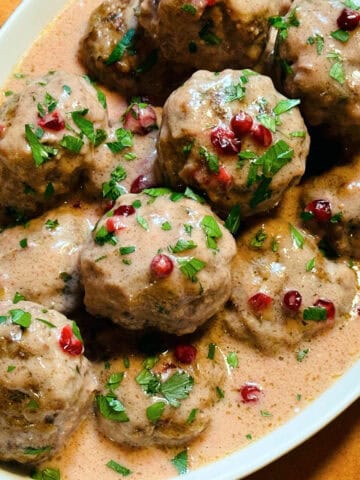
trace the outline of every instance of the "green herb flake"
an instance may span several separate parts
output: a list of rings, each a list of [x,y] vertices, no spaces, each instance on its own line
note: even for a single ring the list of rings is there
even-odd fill
[[[187,240],[179,239],[176,244],[172,246],[170,245],[168,248],[169,251],[174,254],[179,253],[197,248],[197,245],[191,240]]]
[[[14,309],[9,311],[10,316],[11,318],[11,322],[24,328],[28,328],[30,327],[32,318],[30,313],[25,311],[21,309]]]
[[[11,96],[12,94],[13,96],[13,92],[14,91],[8,90],[4,92],[4,96],[7,97]]]
[[[131,148],[133,145],[133,135],[131,131],[124,128],[118,128],[115,133],[117,141],[108,143],[106,144],[109,149],[110,149],[112,153],[116,154],[127,148]]]
[[[296,396],[296,400],[299,401],[303,400],[302,399],[302,395],[301,394],[297,394]]]
[[[199,411],[199,409],[197,408],[193,408],[195,409],[192,409],[186,421],[186,423],[190,425],[194,422]]]
[[[48,321],[44,319],[38,318],[36,318],[36,320],[42,323],[48,327],[51,328],[56,328],[56,325],[55,325]]]
[[[206,236],[207,240],[207,247],[211,249],[217,250],[217,240],[222,237],[222,232],[215,218],[210,215],[205,215],[200,224]]]
[[[343,216],[343,212],[338,212],[338,213],[332,216],[330,220],[330,223],[335,224],[341,222]]]
[[[184,4],[181,6],[181,10],[194,16],[194,14],[195,16],[197,11],[196,9],[193,5],[189,4]]]
[[[214,360],[216,348],[216,344],[212,343],[211,342],[208,346],[208,353],[207,358],[213,360]]]
[[[309,353],[309,349],[300,349],[296,354],[296,359],[298,362],[302,362],[308,355]]]
[[[300,99],[284,99],[286,100],[281,100],[275,107],[273,110],[274,114],[279,115],[283,114],[300,105],[301,101]]]
[[[275,238],[273,238],[272,241],[271,245],[271,249],[273,253],[277,253],[279,248],[279,241]]]
[[[225,89],[226,99],[225,98],[225,103],[230,103],[236,101],[240,101],[244,99],[246,93],[246,89],[242,82],[235,84],[234,83],[229,86]]]
[[[119,251],[120,253],[120,255],[127,255],[135,252],[136,251],[136,247],[134,246],[129,246],[125,247],[120,247]]]
[[[262,228],[258,230],[253,238],[251,239],[250,244],[251,247],[258,249],[262,248],[268,236],[265,231],[263,227]]]
[[[116,236],[112,233],[108,232],[108,231],[105,226],[102,226],[96,233],[94,239],[95,243],[102,246],[107,243],[109,243],[114,246],[117,244],[117,240]]]
[[[190,154],[194,144],[193,140],[192,142],[189,143],[183,146],[182,151],[183,154],[185,158],[188,158]]]
[[[184,195],[185,197],[193,200],[201,204],[204,204],[205,202],[205,201],[202,197],[191,190],[190,187],[188,187],[184,190],[186,191],[182,194],[177,194],[180,195],[180,198],[183,198]],[[171,198],[172,201],[177,201],[172,198],[171,196]]]
[[[199,32],[199,38],[204,41],[206,45],[212,46],[216,46],[220,44],[221,44],[222,40],[214,33],[212,29],[214,27],[214,23],[210,18],[205,24],[201,30]]]
[[[20,247],[23,249],[27,248],[28,246],[28,239],[26,238],[24,238],[20,240],[19,243]]]
[[[166,403],[162,401],[157,401],[159,402],[154,403],[147,408],[146,411],[146,415],[148,419],[151,423],[156,423],[161,417],[164,411],[166,404]]]
[[[45,226],[47,230],[52,231],[56,229],[59,225],[59,223],[57,219],[53,220],[52,219],[48,219],[45,223]]]
[[[41,165],[49,160],[53,157],[57,155],[58,151],[56,148],[51,147],[44,145],[41,143],[29,124],[25,124],[25,136],[28,143],[30,147],[33,159],[36,167],[42,166]]]
[[[169,195],[169,194],[173,193],[171,189],[162,187],[158,188],[149,188],[145,189],[140,193],[144,193],[151,197],[156,198],[163,196]]]
[[[60,145],[64,148],[75,154],[79,154],[84,144],[84,142],[79,138],[74,136],[68,135],[64,135],[64,136],[60,142]]]
[[[272,414],[269,412],[265,410],[260,410],[260,415],[263,417],[272,417]]]
[[[209,170],[214,173],[219,173],[219,160],[218,156],[214,153],[209,152],[205,147],[200,147],[199,152],[200,155],[205,161]]]
[[[121,401],[117,399],[116,395],[112,393],[108,393],[106,396],[102,395],[97,395],[96,398],[97,405],[100,412],[103,417],[109,420],[118,422],[122,423],[130,421],[125,411],[125,408]]]
[[[224,226],[235,236],[238,232],[240,227],[241,221],[241,209],[240,205],[237,205],[233,206],[229,213],[229,214],[226,219]]]
[[[306,136],[306,132],[304,131],[295,131],[290,133],[290,137],[295,138],[305,138]]]
[[[308,321],[314,321],[319,322],[328,320],[327,319],[327,312],[326,308],[320,307],[312,306],[305,309],[304,308],[303,315],[303,320]]]
[[[143,217],[139,215],[136,215],[136,220],[139,225],[145,230],[148,231],[149,229],[149,225],[146,219]]]
[[[219,399],[223,399],[225,396],[225,394],[223,390],[218,386],[216,388],[216,392],[219,398]]]
[[[167,221],[163,223],[162,222],[161,229],[164,231],[170,231],[172,228],[171,224]]]
[[[179,453],[173,458],[171,459],[171,463],[173,464],[177,471],[179,475],[187,474],[188,470],[188,454],[187,450],[184,450]]]
[[[14,296],[12,302],[13,300],[13,304],[16,304],[22,301],[25,301],[26,300],[25,296],[24,296],[18,292],[16,292]]]
[[[298,248],[303,249],[304,243],[305,243],[305,239],[303,235],[301,233],[294,225],[290,224],[289,223],[291,238],[292,236],[293,244]]]
[[[230,352],[227,356],[227,364],[228,364],[230,368],[236,368],[239,366],[239,362],[237,354],[234,352]]]
[[[194,383],[193,377],[189,375],[185,372],[177,372],[169,378],[164,382],[160,386],[159,392],[163,395],[170,405],[176,408],[180,407],[180,400],[187,398],[192,390]]]
[[[122,382],[124,377],[124,373],[122,372],[118,372],[110,375],[108,379],[106,384],[106,388],[112,391],[116,390],[120,385]]]
[[[206,263],[194,257],[187,260],[178,260],[179,266],[180,264],[180,269],[184,276],[193,282],[197,282],[197,278],[196,274],[200,272],[206,265]]]
[[[104,63],[107,65],[111,65],[121,60],[128,49],[132,54],[134,39],[135,41],[136,30],[133,28],[128,30],[122,38],[116,45],[112,51],[108,59]]]
[[[53,448],[50,446],[46,446],[44,447],[35,448],[33,447],[25,447],[23,451],[25,455],[28,455],[37,456],[43,453],[48,452]]]
[[[251,434],[246,434],[246,439],[250,440],[254,439],[253,438]]]
[[[33,399],[32,399],[27,403],[26,407],[31,410],[37,410],[39,408],[39,404]]]
[[[12,365],[9,365],[7,368],[7,372],[10,373],[16,369],[16,366]]]
[[[129,357],[124,357],[123,362],[125,368],[128,369],[129,369],[130,365],[130,361]]]
[[[317,54],[320,55],[322,54],[324,47],[325,42],[323,36],[319,34],[318,34],[308,37],[307,41],[305,42],[309,45],[316,45]]]
[[[296,7],[291,12],[287,17],[275,16],[269,18],[269,22],[272,26],[278,30],[279,37],[280,41],[285,41],[288,36],[288,31],[290,27],[299,27],[300,23],[297,17]]]
[[[193,226],[190,224],[184,224],[184,229],[186,233],[190,236],[192,235]]]
[[[307,262],[306,267],[306,272],[310,272],[310,271],[314,270],[315,266],[316,259],[315,258],[315,257],[311,259]]]
[[[127,476],[131,474],[132,472],[131,470],[122,465],[121,465],[113,460],[111,460],[105,465],[109,468],[119,474],[123,476]]]
[[[67,85],[63,85],[63,91],[68,95],[69,95],[73,92],[72,91],[71,87]]]
[[[51,468],[46,468],[42,470],[34,470],[31,474],[31,478],[35,480],[61,480],[61,477],[60,470]]]
[[[112,172],[109,181],[102,184],[102,191],[103,197],[114,201],[122,195],[126,193],[126,189],[119,183],[126,179],[127,175],[126,171],[120,163]]]
[[[331,37],[343,43],[345,43],[349,40],[350,36],[350,32],[346,31],[340,29],[332,32],[331,33]]]

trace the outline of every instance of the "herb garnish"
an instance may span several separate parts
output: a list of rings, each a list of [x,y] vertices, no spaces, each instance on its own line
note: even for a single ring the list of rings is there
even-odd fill
[[[131,474],[133,472],[127,468],[121,465],[113,460],[111,460],[105,465],[109,468],[123,476],[127,476]]]
[[[112,51],[108,59],[104,63],[107,65],[111,65],[121,60],[127,50],[131,55],[133,52],[133,44],[136,34],[136,30],[133,28],[128,30],[122,38],[116,45]]]
[[[171,459],[171,463],[173,464],[177,471],[180,475],[185,474],[188,472],[188,455],[187,450],[184,450],[179,453],[173,458]]]

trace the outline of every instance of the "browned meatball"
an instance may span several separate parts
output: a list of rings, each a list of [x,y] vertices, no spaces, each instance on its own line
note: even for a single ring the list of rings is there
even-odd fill
[[[305,183],[302,200],[304,225],[322,236],[326,235],[326,239],[339,255],[345,255],[359,259],[360,255],[360,206],[359,202],[360,188],[360,157],[356,156],[351,163],[333,168],[328,172]]]
[[[139,0],[105,0],[92,14],[89,21],[87,31],[81,43],[79,54],[80,58],[92,76],[112,88],[116,89],[127,97],[138,95],[149,95],[156,102],[162,101],[171,92],[174,81],[181,82],[181,78],[174,77],[173,72],[174,67],[167,64],[153,41],[138,24]]]
[[[1,371],[0,390],[1,407],[0,418],[0,461],[15,461],[23,463],[37,463],[55,454],[65,443],[69,435],[79,424],[89,409],[97,383],[87,360],[83,355],[83,347],[76,324],[54,310],[46,310],[40,305],[28,302],[13,303],[9,301],[0,303],[0,367]]]
[[[233,207],[239,204],[242,216],[250,216],[269,209],[277,205],[286,189],[290,186],[299,182],[304,172],[309,146],[309,137],[304,123],[295,102],[289,101],[275,90],[271,79],[248,70],[226,70],[218,74],[199,70],[181,87],[171,94],[164,107],[163,118],[158,145],[158,171],[166,183],[175,188],[184,184],[189,185],[206,193],[211,204],[222,216]]]
[[[186,66],[198,69],[219,70],[226,68],[249,68],[256,64],[265,48],[269,31],[268,18],[273,15],[281,15],[287,12],[292,0],[257,0],[250,2],[246,0],[145,0],[141,3],[139,21],[147,32],[159,46],[164,57],[171,62],[178,62]]]
[[[323,125],[327,131],[339,138],[345,137],[345,141],[360,143],[360,52],[359,48],[360,38],[360,25],[354,29],[343,28],[340,18],[346,3],[339,0],[296,0],[293,5],[294,9],[279,23],[280,30],[278,36],[278,60],[282,68],[282,84],[285,94],[293,98],[300,98],[302,102],[302,111],[306,120],[313,126]]]

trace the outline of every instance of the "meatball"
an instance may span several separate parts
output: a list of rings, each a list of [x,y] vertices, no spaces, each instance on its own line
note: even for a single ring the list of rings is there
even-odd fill
[[[81,253],[81,275],[85,290],[85,306],[90,313],[107,317],[129,329],[137,330],[152,326],[166,332],[180,335],[193,332],[220,309],[230,295],[230,263],[235,254],[235,243],[232,236],[212,213],[209,207],[175,193],[170,195],[168,189],[149,189],[138,195],[129,194],[120,197],[113,208],[98,224],[96,229]]]
[[[187,444],[205,430],[211,421],[211,408],[219,399],[217,391],[223,384],[225,377],[225,365],[218,351],[213,360],[208,358],[208,344],[201,340],[190,343],[182,343],[158,356],[143,359],[131,357],[130,365],[125,374],[119,373],[123,368],[123,361],[111,361],[112,371],[107,371],[103,379],[104,387],[97,397],[97,418],[99,431],[115,442],[132,446],[147,446],[156,445],[173,446]]]
[[[48,212],[41,217],[31,221],[25,225],[5,230],[0,234],[0,300],[16,300],[21,298],[40,303],[49,308],[53,308],[64,313],[69,313],[81,305],[83,291],[79,282],[79,258],[81,249],[92,229],[98,217],[99,213],[95,207],[84,205],[74,207],[70,206],[57,208]]]
[[[55,72],[33,80],[26,86],[22,93],[2,106],[0,112],[0,124],[2,128],[0,136],[0,178],[6,179],[0,192],[0,209],[17,210],[33,215],[57,202],[63,195],[68,193],[78,185],[81,172],[86,168],[86,162],[92,159],[95,146],[103,140],[106,134],[103,129],[107,127],[107,112],[99,102],[96,91],[89,82],[80,76],[61,72]]]
[[[138,24],[139,0],[105,0],[92,14],[89,20],[87,30],[80,46],[79,55],[80,59],[92,76],[111,88],[114,88],[127,97],[138,95],[150,95],[153,100],[161,103],[171,91],[174,80],[181,84],[181,77],[173,75],[174,66],[169,66],[163,59],[158,49],[152,40]]]
[[[65,442],[70,434],[80,423],[82,418],[90,406],[94,391],[97,385],[87,360],[82,354],[83,347],[76,324],[54,310],[46,310],[40,305],[28,302],[21,302],[15,305],[8,301],[0,303],[0,366],[1,370],[0,393],[1,402],[0,425],[1,429],[0,442],[0,461],[16,461],[22,463],[37,463],[53,455]]]
[[[358,199],[360,194],[360,156],[356,156],[352,163],[336,167],[319,177],[310,180],[304,185],[302,217],[306,226],[315,232],[326,237],[327,241],[337,253],[360,259],[360,207]]]
[[[269,78],[247,70],[238,71],[226,70],[219,74],[199,70],[181,87],[171,95],[164,106],[163,117],[158,146],[158,170],[166,182],[175,188],[185,183],[206,193],[212,206],[222,215],[236,205],[240,205],[242,216],[249,216],[269,209],[277,204],[288,187],[299,182],[305,168],[305,163],[309,148],[309,139],[306,128],[295,102],[288,100],[277,92]]]
[[[277,52],[282,72],[282,84],[285,94],[293,98],[302,98],[302,111],[306,120],[313,126],[323,125],[328,132],[340,138],[344,136],[351,142],[360,142],[360,77],[358,73],[360,68],[360,52],[358,47],[360,40],[360,25],[353,30],[344,25],[341,19],[344,8],[344,2],[339,1],[319,0],[315,2],[311,0],[297,0],[293,4],[294,8],[284,19],[280,24],[280,30],[278,36]]]
[[[248,68],[256,64],[265,48],[269,31],[268,18],[272,15],[284,14],[290,8],[291,0],[262,0],[254,2],[243,0],[234,1],[230,0],[211,1],[205,0],[145,0],[141,3],[139,21],[147,32],[159,46],[164,57],[171,62],[180,62],[186,66],[197,69],[220,70],[227,68]]]
[[[233,288],[229,304],[225,314],[225,321],[230,331],[238,337],[247,337],[255,341],[257,345],[266,351],[271,352],[282,346],[293,346],[304,338],[308,338],[319,332],[330,328],[349,317],[356,292],[356,275],[346,264],[332,262],[323,257],[313,237],[287,221],[277,218],[258,223],[240,237],[238,243],[238,253],[233,263],[232,276]]]
[[[158,137],[158,127],[160,123],[161,115],[150,106],[145,103],[132,103],[128,108],[125,114],[123,123],[114,125],[109,132],[107,143],[99,147],[93,163],[89,169],[86,187],[89,192],[97,196],[102,191],[103,197],[111,201],[116,200],[120,195],[128,192],[137,193],[143,188],[156,185],[157,181],[155,177],[154,164],[157,154],[156,144]],[[136,114],[139,118],[134,118]]]

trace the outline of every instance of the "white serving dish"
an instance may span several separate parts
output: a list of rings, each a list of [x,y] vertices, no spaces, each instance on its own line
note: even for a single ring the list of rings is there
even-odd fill
[[[356,364],[352,367],[314,402],[291,420],[263,438],[225,458],[181,477],[181,480],[238,480],[270,463],[305,441],[329,423],[360,396],[360,359]],[[4,83],[27,50],[44,28],[67,4],[68,0],[24,0],[12,16],[0,30],[0,86]],[[23,478],[15,474],[0,469],[0,480],[13,480]]]

